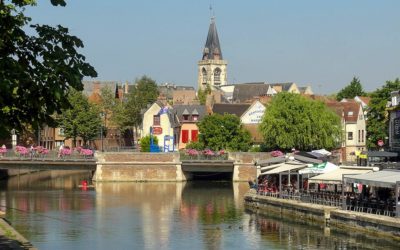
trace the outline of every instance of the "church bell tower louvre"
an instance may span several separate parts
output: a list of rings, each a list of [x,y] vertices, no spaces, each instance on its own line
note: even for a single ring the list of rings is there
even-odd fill
[[[220,45],[214,17],[212,17],[208,32],[207,39],[203,50],[202,59],[198,63],[198,89],[204,90],[208,84],[211,88],[213,90],[222,85],[227,85],[227,61],[223,59],[222,53]]]

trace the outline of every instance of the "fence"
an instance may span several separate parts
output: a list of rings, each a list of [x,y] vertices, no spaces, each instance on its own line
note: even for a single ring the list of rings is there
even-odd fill
[[[91,161],[94,159],[93,155],[85,155],[80,153],[76,150],[71,150],[71,154],[68,154],[60,155],[58,150],[51,150],[46,153],[38,153],[37,151],[33,150],[34,151],[29,151],[26,153],[19,153],[8,149],[6,153],[0,153],[0,160],[19,160],[42,161],[87,161]]]

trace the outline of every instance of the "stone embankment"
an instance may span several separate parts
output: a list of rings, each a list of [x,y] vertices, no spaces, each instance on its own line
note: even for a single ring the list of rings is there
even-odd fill
[[[352,211],[346,211],[336,207],[326,206],[306,203],[296,200],[281,199],[273,197],[257,195],[254,190],[250,190],[244,197],[246,207],[256,212],[270,214],[276,214],[283,217],[298,220],[318,223],[326,227],[361,231],[368,234],[381,236],[391,238],[400,242],[400,218],[398,218]]]
[[[4,213],[0,211],[0,249],[5,250],[36,250],[36,248],[26,239],[20,234],[3,218],[4,214]]]

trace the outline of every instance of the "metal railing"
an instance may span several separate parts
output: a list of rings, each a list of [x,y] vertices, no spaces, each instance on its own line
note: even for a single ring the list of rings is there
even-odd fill
[[[54,150],[50,150],[49,152],[45,154],[41,154],[35,151],[29,152],[26,154],[21,154],[11,150],[9,150],[5,153],[0,153],[0,161],[5,160],[9,160],[32,161],[91,161],[95,160],[93,155],[90,156],[81,154],[75,150],[72,150],[72,153],[69,155],[61,155],[60,156],[59,151]]]
[[[194,155],[189,155],[185,153],[181,152],[180,155],[180,159],[183,160],[193,160],[210,161],[215,161],[228,160],[228,155],[227,153],[220,155],[206,155],[202,154]]]

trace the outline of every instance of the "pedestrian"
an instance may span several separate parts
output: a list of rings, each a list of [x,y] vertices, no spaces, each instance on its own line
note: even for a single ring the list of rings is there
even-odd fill
[[[34,154],[34,148],[32,144],[30,148],[30,152],[31,160],[33,158]]]
[[[58,158],[61,158],[62,156],[62,152],[64,148],[63,144],[61,144],[59,148],[58,154]]]

